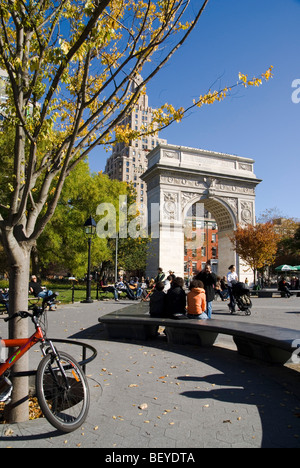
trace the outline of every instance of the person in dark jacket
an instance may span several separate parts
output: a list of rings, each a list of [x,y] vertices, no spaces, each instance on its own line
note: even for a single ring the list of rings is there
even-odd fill
[[[166,294],[164,291],[164,283],[159,281],[156,285],[154,290],[150,297],[150,316],[155,317],[165,317],[166,315]]]
[[[283,293],[284,297],[291,297],[292,294],[289,289],[287,281],[286,281],[284,276],[282,276],[281,279],[278,284],[278,290]]]
[[[0,304],[4,305],[5,306],[7,313],[9,309],[9,294],[4,292],[1,288],[0,290]]]
[[[58,293],[54,293],[50,290],[48,290],[44,288],[42,288],[41,284],[37,282],[37,278],[34,274],[33,276],[32,274],[31,281],[29,284],[29,292],[35,296],[43,299],[43,304],[48,304],[50,310],[55,310],[56,308],[55,302],[58,295]]]
[[[165,277],[165,273],[164,273],[162,268],[160,266],[157,271],[158,273],[155,279],[155,283],[161,282],[163,281]]]
[[[173,318],[175,314],[181,314],[186,315],[186,295],[184,289],[183,291],[184,282],[183,278],[175,277],[171,284],[171,288],[167,291],[166,312],[168,317]]]
[[[203,282],[206,295],[207,307],[206,313],[207,313],[209,319],[211,319],[212,313],[212,301],[214,300],[215,294],[215,288],[217,281],[217,276],[211,271],[211,267],[209,263],[206,263],[205,268],[201,272],[196,275],[195,279]]]

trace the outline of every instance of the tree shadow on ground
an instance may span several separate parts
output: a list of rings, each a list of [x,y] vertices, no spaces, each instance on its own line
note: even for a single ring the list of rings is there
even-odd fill
[[[262,432],[261,448],[300,448],[300,373],[285,366],[277,366],[241,356],[235,350],[224,348],[219,345],[211,348],[203,348],[187,345],[168,345],[165,335],[161,334],[158,338],[142,342],[144,346],[165,350],[203,362],[212,368],[213,372],[206,375],[177,376],[178,381],[213,384],[212,390],[194,389],[180,393],[186,398],[219,401],[231,404],[245,405],[245,411],[258,411],[261,422]],[[141,341],[120,339],[111,340],[107,335],[105,328],[101,323],[68,337],[74,339],[96,340],[130,343],[141,347]]]

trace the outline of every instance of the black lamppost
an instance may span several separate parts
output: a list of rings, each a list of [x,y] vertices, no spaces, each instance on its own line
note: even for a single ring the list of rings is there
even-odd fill
[[[86,236],[88,240],[88,262],[87,281],[86,296],[86,300],[82,301],[84,303],[92,303],[93,301],[91,298],[91,248],[92,238],[95,236],[96,232],[96,223],[94,219],[93,219],[91,215],[86,221],[84,225],[84,228]]]

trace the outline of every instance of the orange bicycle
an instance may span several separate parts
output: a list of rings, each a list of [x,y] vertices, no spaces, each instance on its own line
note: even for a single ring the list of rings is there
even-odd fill
[[[0,340],[0,402],[9,403],[13,388],[10,378],[10,368],[31,348],[39,342],[43,356],[36,373],[36,394],[42,412],[51,425],[63,432],[72,432],[82,425],[86,418],[89,410],[90,400],[89,388],[85,374],[78,362],[66,353],[58,351],[53,344],[46,336],[46,330],[47,320],[45,312],[45,304],[41,307],[34,306],[32,313],[26,311],[18,312],[5,319],[6,322],[17,317],[24,319],[30,317],[35,327],[35,333],[28,339]],[[8,348],[18,348],[8,358]]]

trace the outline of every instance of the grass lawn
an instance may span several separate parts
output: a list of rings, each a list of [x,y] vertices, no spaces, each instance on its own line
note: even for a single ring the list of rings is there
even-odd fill
[[[63,304],[72,303],[72,287],[71,283],[51,283],[43,280],[42,285],[44,286],[49,290],[59,293],[58,300]],[[74,297],[74,302],[78,302],[82,301],[86,299],[86,284],[75,284]],[[113,299],[113,293],[105,292],[99,290],[98,295],[98,300],[109,299]],[[96,301],[97,295],[97,285],[92,283],[91,294],[91,298]],[[0,281],[0,288],[8,288],[8,281]],[[120,297],[124,297],[127,295],[123,292]]]

